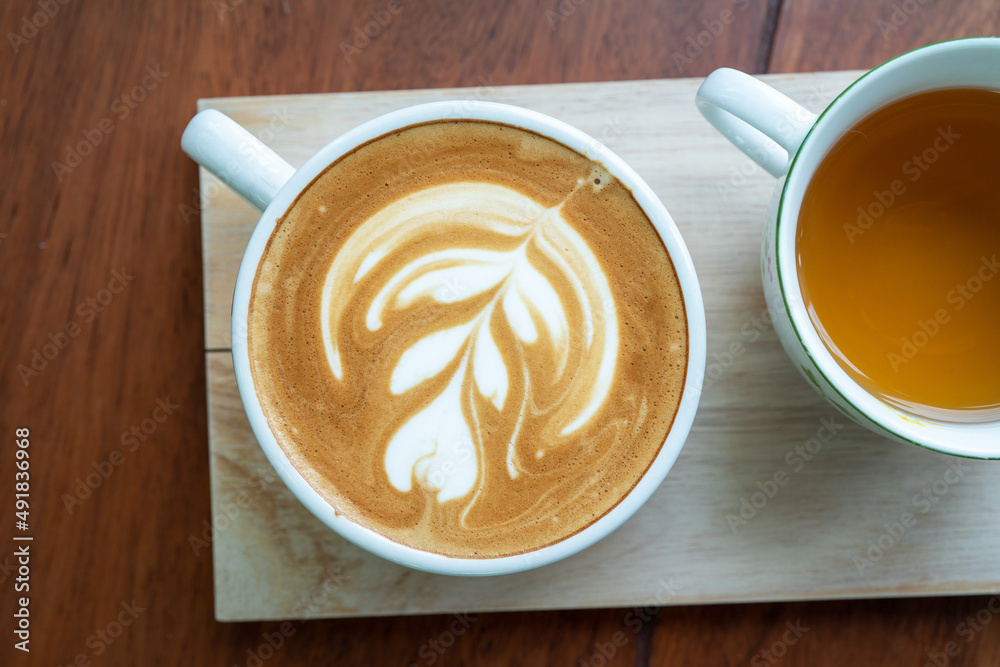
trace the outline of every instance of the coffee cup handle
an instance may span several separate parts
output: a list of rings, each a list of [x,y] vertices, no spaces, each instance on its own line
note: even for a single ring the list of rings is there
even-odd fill
[[[243,127],[224,114],[214,109],[208,109],[200,112],[191,119],[182,136],[181,147],[195,161],[217,177],[258,210],[263,211],[296,170]]]
[[[697,92],[696,103],[700,112],[713,126],[749,157],[775,177],[780,177],[786,174],[793,156],[818,117],[773,88],[745,73],[727,68],[720,68],[707,77]]]

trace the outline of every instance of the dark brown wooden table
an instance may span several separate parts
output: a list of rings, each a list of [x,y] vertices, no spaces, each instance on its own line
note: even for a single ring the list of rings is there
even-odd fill
[[[722,64],[757,73],[866,68],[914,47],[956,37],[1000,32],[1000,5],[984,0],[801,0],[739,0],[612,2],[581,0],[530,2],[223,0],[148,2],[61,0],[10,0],[0,8],[4,44],[0,46],[0,354],[3,360],[3,392],[0,396],[0,626],[2,665],[351,665],[514,664],[537,665],[749,665],[1000,664],[1000,622],[988,597],[731,605],[640,610],[623,609],[481,615],[456,626],[451,616],[317,621],[283,627],[280,622],[225,624],[214,621],[211,558],[194,557],[187,541],[209,516],[201,248],[198,219],[185,220],[181,206],[196,200],[197,168],[180,150],[179,137],[199,97],[462,86],[616,80],[705,75]],[[17,562],[12,535],[30,533],[30,655],[15,649]],[[30,529],[20,533],[14,527],[15,428],[30,428]],[[80,481],[96,471],[101,481],[84,501],[66,504]],[[372,38],[360,36],[367,22],[388,16],[392,18]],[[721,34],[698,45],[698,33],[713,28]],[[734,21],[719,32],[718,21],[728,9]],[[115,449],[129,452],[123,461],[108,460]]]

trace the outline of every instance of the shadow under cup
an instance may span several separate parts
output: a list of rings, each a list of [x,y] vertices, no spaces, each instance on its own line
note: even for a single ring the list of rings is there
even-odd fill
[[[813,165],[813,169],[790,170],[789,187],[801,186],[794,251],[798,285],[810,322],[823,345],[847,376],[874,398],[919,419],[958,424],[986,424],[1000,420],[1000,211],[1000,180],[997,167],[1000,150],[1000,77],[968,65],[969,53],[956,51],[905,63],[892,72],[874,71],[846,91],[825,113],[795,162]],[[993,63],[982,68],[1000,72],[998,49],[989,49]],[[952,70],[963,60],[966,70],[959,75]]]

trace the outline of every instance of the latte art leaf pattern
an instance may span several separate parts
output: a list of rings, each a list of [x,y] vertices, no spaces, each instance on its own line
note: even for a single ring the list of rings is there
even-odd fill
[[[519,127],[478,120],[445,120],[414,124],[357,147],[327,167],[276,222],[257,270],[246,324],[253,385],[269,428],[291,464],[340,517],[397,543],[456,558],[502,558],[558,543],[596,523],[622,502],[654,463],[676,419],[688,369],[688,321],[676,269],[657,230],[633,192],[603,165],[561,143]]]
[[[414,480],[436,493],[438,503],[470,496],[470,508],[483,486],[484,448],[506,447],[507,474],[514,480],[523,470],[518,461],[518,436],[528,416],[542,415],[553,428],[552,448],[562,446],[594,417],[610,393],[619,349],[619,336],[615,302],[602,267],[587,243],[565,220],[560,205],[546,209],[527,196],[503,186],[484,183],[453,183],[433,187],[388,205],[355,230],[335,256],[324,281],[321,316],[323,341],[329,367],[337,380],[344,382],[338,339],[347,307],[359,292],[369,295],[363,325],[370,332],[380,332],[387,317],[431,304],[442,312],[462,315],[462,322],[420,332],[397,356],[386,391],[395,396],[408,395],[436,377],[445,389],[404,421],[385,444],[384,469],[391,484],[401,492],[411,492]],[[450,231],[462,246],[442,249],[440,243],[425,245],[431,249],[391,271],[381,270],[401,251],[440,237],[442,228]],[[484,410],[509,415],[513,428],[499,439],[483,430]],[[525,362],[530,350],[542,350],[550,358],[543,371]],[[559,386],[556,398],[539,407],[532,390]],[[490,247],[472,247],[477,239]]]

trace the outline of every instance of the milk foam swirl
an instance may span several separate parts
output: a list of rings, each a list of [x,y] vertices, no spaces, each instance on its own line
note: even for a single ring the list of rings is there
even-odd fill
[[[619,333],[615,302],[604,269],[586,242],[562,216],[562,204],[547,209],[523,194],[501,185],[460,181],[431,187],[391,203],[360,225],[337,252],[324,279],[321,305],[322,340],[331,372],[340,383],[361,380],[344,376],[337,336],[347,309],[362,285],[374,280],[377,289],[366,310],[364,326],[369,332],[380,332],[387,311],[404,311],[429,302],[442,309],[457,308],[468,316],[460,324],[421,332],[420,337],[407,342],[394,367],[385,392],[396,396],[417,390],[423,382],[447,372],[453,373],[442,392],[405,420],[385,444],[384,470],[392,486],[403,492],[411,491],[413,480],[435,491],[439,503],[471,495],[470,508],[483,488],[483,448],[507,446],[507,471],[512,480],[520,474],[517,440],[527,413],[545,411],[554,430],[549,447],[558,447],[596,415],[611,391],[619,348]],[[506,442],[497,442],[481,431],[475,391],[497,412],[510,411],[513,426]],[[444,228],[457,239],[454,247],[430,251],[400,266],[392,261],[394,255],[441,235]],[[567,386],[554,403],[540,408],[532,400],[532,388],[563,382]],[[553,357],[545,372],[528,364],[518,349],[541,344]],[[499,345],[497,338],[519,342],[516,347]]]
[[[676,416],[687,369],[688,338],[684,301],[672,262],[657,231],[629,189],[602,165],[551,139],[516,127],[484,121],[450,120],[418,124],[378,138],[346,154],[321,173],[278,220],[257,270],[248,316],[247,341],[255,390],[272,433],[296,470],[344,518],[403,545],[460,558],[498,558],[534,550],[573,536],[613,510],[644,476],[660,450]]]

